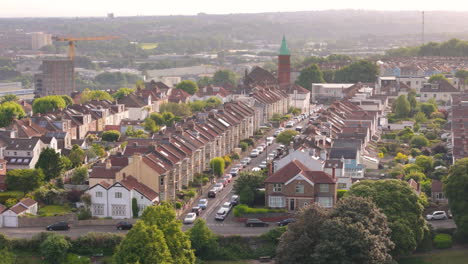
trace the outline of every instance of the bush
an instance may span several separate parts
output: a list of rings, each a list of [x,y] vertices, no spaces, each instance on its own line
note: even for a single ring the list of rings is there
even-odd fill
[[[77,216],[79,221],[80,220],[84,220],[91,219],[92,217],[91,211],[90,210],[85,208],[81,208],[78,213]]]
[[[63,263],[66,258],[69,249],[71,245],[69,241],[62,235],[52,234],[45,239],[40,245],[40,252],[44,259],[48,263],[55,264]]]
[[[119,131],[114,130],[111,130],[103,132],[102,136],[102,140],[105,141],[111,142],[115,142],[119,140],[121,135]]]
[[[341,190],[337,190],[337,198],[338,200],[342,198],[346,193],[348,190],[342,189]]]
[[[79,202],[81,197],[83,193],[82,191],[78,190],[71,190],[67,192],[66,196],[68,201],[69,201],[73,203]]]
[[[64,198],[65,192],[63,189],[57,189],[55,186],[51,185],[45,185],[36,190],[33,194],[35,200],[41,203],[43,203],[49,205],[54,204],[58,204],[62,202]]]
[[[72,245],[71,252],[82,255],[90,255],[95,254],[102,253],[106,255],[110,255],[114,253],[115,248],[119,245],[123,238],[123,236],[118,234],[106,233],[96,233],[92,232],[81,236],[74,240],[72,240]]]
[[[382,137],[382,139],[396,139],[396,135],[397,137],[396,133],[386,133],[388,134],[384,134],[380,137]]]
[[[23,197],[23,192],[19,191],[8,191],[6,192],[0,192],[0,204],[5,204],[6,200],[13,198],[15,199],[19,199]]]
[[[227,155],[226,155],[222,157],[224,161],[225,165],[225,167],[229,167],[232,163],[232,162],[231,158]]]
[[[182,203],[178,201],[176,202],[175,203],[175,208],[177,209],[181,209],[182,207]]]
[[[249,146],[253,146],[254,145],[254,141],[253,140],[249,138],[250,139],[245,139],[241,140],[241,144],[243,142],[248,144]]]
[[[242,152],[244,152],[248,149],[249,145],[245,142],[240,142],[239,145],[240,149],[241,147]]]
[[[88,170],[85,166],[81,166],[83,167],[76,168],[73,172],[71,179],[71,183],[74,184],[78,185],[79,184],[84,184],[88,177]]]
[[[242,204],[241,204],[234,207],[234,216],[239,217],[246,214],[258,214],[277,213],[282,213],[287,211],[284,209],[279,209],[259,208],[252,208],[246,205]]]
[[[235,153],[234,153],[230,156],[231,160],[239,160],[240,156],[239,158],[239,154]]]
[[[437,234],[434,239],[434,244],[435,248],[440,249],[444,249],[451,248],[452,246],[452,236],[448,234]]]
[[[429,141],[425,136],[421,135],[416,135],[412,137],[410,141],[411,146],[415,148],[419,148],[424,147],[429,145]]]
[[[18,201],[17,199],[11,198],[9,200],[8,198],[5,202],[5,206],[8,208],[9,208],[15,205]]]

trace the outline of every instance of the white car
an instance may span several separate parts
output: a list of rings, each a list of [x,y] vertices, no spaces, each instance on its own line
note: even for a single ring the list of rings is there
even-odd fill
[[[445,212],[446,211],[434,211],[432,214],[426,215],[426,219],[429,220],[443,220],[448,218]]]
[[[271,145],[273,143],[274,139],[274,137],[267,137],[266,140],[267,145]]]
[[[241,163],[244,162],[247,164],[250,164],[251,160],[251,158],[247,157],[246,157],[242,159]]]
[[[225,186],[221,183],[216,183],[213,187],[212,189],[216,189],[217,192],[221,191],[224,187]]]
[[[224,220],[227,216],[227,215],[229,212],[230,211],[223,207],[221,207],[218,211],[215,216],[215,220],[217,220],[224,221]]]
[[[267,161],[265,160],[263,161],[259,164],[259,168],[262,168],[263,169],[267,167]]]
[[[277,130],[276,130],[273,135],[275,137],[276,137],[283,131]]]
[[[287,128],[292,128],[294,126],[294,122],[292,121],[288,121],[290,122],[286,122],[288,123],[284,126]]]
[[[204,199],[200,199],[198,203],[198,207],[199,207],[203,210],[205,210],[206,209],[208,204],[208,200],[203,198]]]
[[[257,167],[253,167],[255,168],[251,168],[253,169],[250,171],[255,172],[261,171],[261,168]]]
[[[252,150],[252,151],[249,156],[252,157],[257,157],[259,155],[259,151],[256,149]]]
[[[228,212],[231,211],[232,207],[232,206],[231,202],[225,202],[224,204],[223,202],[222,208],[224,208],[228,210]]]
[[[262,146],[259,146],[255,149],[260,153],[262,153],[264,149]]]
[[[186,224],[193,224],[196,219],[196,213],[190,212],[192,213],[188,213],[185,217],[183,223]]]
[[[274,153],[272,152],[268,154],[267,158],[270,158],[271,160],[275,158],[276,157],[276,153]]]
[[[237,175],[239,172],[239,168],[231,168],[230,172],[229,172],[233,177],[237,176]]]
[[[279,126],[278,131],[282,132],[286,129],[284,127],[280,127]]]

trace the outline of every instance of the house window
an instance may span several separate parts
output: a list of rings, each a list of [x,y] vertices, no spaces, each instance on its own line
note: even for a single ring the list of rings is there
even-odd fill
[[[160,185],[163,186],[164,184],[164,179],[162,176],[160,179]]]
[[[329,185],[327,184],[319,184],[319,192],[329,192]]]
[[[332,198],[330,197],[318,197],[318,204],[323,207],[325,208],[329,208],[332,207]]]
[[[112,205],[112,216],[125,216],[126,214],[126,206],[124,205]]]
[[[99,191],[97,192],[96,192],[95,196],[98,197],[103,197],[103,193]]]
[[[427,94],[424,94],[424,97],[427,97]]]
[[[282,190],[282,184],[274,184],[273,187],[273,192],[281,192]]]
[[[338,189],[346,189],[347,188],[347,184],[345,183],[338,183]]]
[[[122,198],[122,193],[120,192],[116,192],[115,194],[115,198]]]
[[[351,164],[351,160],[347,159],[345,160],[345,164]]]
[[[104,204],[93,204],[93,215],[104,215]]]
[[[27,155],[30,156],[31,154],[31,152],[27,152]]]
[[[298,193],[303,194],[304,192],[304,186],[303,184],[300,184],[296,185],[296,193]]]
[[[17,156],[17,152],[14,152],[14,156]]]
[[[269,207],[277,208],[281,208],[286,206],[285,205],[284,197],[272,196],[270,196],[269,199]]]

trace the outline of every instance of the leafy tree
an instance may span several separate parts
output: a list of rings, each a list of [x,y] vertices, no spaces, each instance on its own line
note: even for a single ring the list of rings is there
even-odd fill
[[[413,114],[416,109],[418,104],[417,105],[416,95],[416,91],[413,89],[412,89],[408,92],[407,97],[407,99],[410,104],[411,111]]]
[[[101,90],[92,90],[86,89],[81,93],[81,97],[80,99],[82,103],[83,103],[94,100],[100,101],[105,100],[113,101],[114,99],[108,92]]]
[[[249,205],[253,205],[253,204],[255,200],[255,194],[252,188],[246,186],[242,188],[239,193],[240,197],[240,203],[243,204]]]
[[[37,162],[35,166],[36,169],[40,169],[44,172],[45,178],[47,182],[60,176],[64,169],[64,165],[61,161],[60,156],[60,154],[55,151],[56,150],[49,148],[47,148],[43,150],[42,151]]]
[[[73,103],[73,101],[71,97],[67,95],[61,95],[62,98],[65,102],[66,106],[72,105]]]
[[[10,125],[14,118],[20,119],[27,115],[21,105],[13,101],[8,101],[1,104],[0,105],[0,127],[6,127]]]
[[[87,180],[88,176],[88,171],[87,167],[83,166],[82,167],[76,168],[73,172],[73,174],[71,178],[71,183],[74,184],[82,184]]]
[[[392,259],[388,252],[394,247],[389,238],[389,230],[385,216],[375,205],[371,200],[358,197],[347,197],[338,201],[337,205],[330,213],[314,204],[299,213],[296,223],[290,224],[286,232],[281,236],[277,251],[277,258],[279,263],[289,264],[312,263],[391,263]]]
[[[296,82],[296,84],[297,84],[309,90],[311,89],[312,85],[312,83],[324,83],[325,81],[323,77],[323,74],[319,67],[315,64],[303,69],[300,73]]]
[[[189,105],[187,104],[182,103],[180,104],[169,102],[168,103],[162,104],[160,108],[160,111],[163,112],[170,112],[174,114],[176,116],[182,118],[189,117],[191,114],[191,110]]]
[[[192,112],[198,112],[202,111],[206,108],[207,104],[206,101],[200,100],[195,100],[189,104]]]
[[[412,171],[407,174],[406,174],[404,179],[407,181],[411,179],[412,179],[419,183],[425,180],[426,180],[426,175],[423,173],[419,171]]]
[[[209,85],[213,84],[213,79],[209,77],[205,76],[201,78],[197,81],[198,88],[199,87],[205,87]]]
[[[437,110],[437,105],[432,103],[426,102],[428,103],[424,103],[420,104],[420,108],[422,112],[426,115],[427,118],[430,118],[432,113],[436,112]]]
[[[85,157],[85,153],[78,145],[74,144],[72,147],[72,148],[68,157],[73,165],[71,166],[75,168],[83,164]]]
[[[106,152],[104,148],[101,145],[97,144],[92,144],[92,149],[95,154],[100,157],[104,157],[106,156]]]
[[[453,217],[457,226],[457,230],[461,237],[468,237],[468,191],[468,158],[465,158],[454,161],[456,162],[450,167],[448,177],[444,181],[444,190],[449,202],[449,206],[453,215]]]
[[[406,127],[408,128],[402,129],[404,130],[399,131],[397,135],[398,135],[399,139],[406,141],[410,140],[414,135],[414,131],[410,128]]]
[[[222,102],[218,97],[215,96],[211,97],[204,101],[206,102],[206,107],[210,108],[214,108],[222,104]]]
[[[434,166],[434,161],[433,157],[429,156],[422,155],[418,156],[417,156],[415,160],[415,164],[423,169],[423,173],[424,172],[427,174],[431,172],[433,170]]]
[[[323,75],[323,78],[325,82],[330,83],[334,82],[335,75],[335,71],[334,70],[330,70],[326,69],[322,71]]]
[[[151,133],[155,133],[159,131],[160,129],[160,128],[152,118],[148,117],[149,118],[146,118],[143,124],[143,126],[145,129],[147,131]]]
[[[195,251],[195,255],[203,259],[209,258],[214,252],[218,247],[218,243],[215,235],[206,225],[205,220],[198,218],[195,222],[192,228],[188,230],[188,235],[190,239],[192,247]]]
[[[14,198],[10,198],[5,201],[5,205],[7,208],[11,208],[12,207],[18,203],[18,200]]]
[[[133,218],[137,218],[139,215],[139,209],[137,200],[134,196],[134,198],[132,198],[132,210]]]
[[[138,263],[145,264],[155,263],[168,264],[176,263],[174,258],[172,257],[163,233],[156,225],[149,225],[142,221],[137,221],[137,222],[125,237],[115,251],[113,258],[114,262],[117,264]]]
[[[71,247],[70,243],[64,236],[56,234],[50,234],[40,245],[40,252],[46,262],[46,263],[57,264],[63,263],[65,260],[68,252]]]
[[[15,262],[15,255],[11,252],[6,249],[0,249],[0,256],[2,256],[0,260],[0,264],[14,264]]]
[[[60,156],[60,161],[63,166],[63,169],[66,170],[72,169],[73,167],[71,160],[66,156]]]
[[[39,113],[44,114],[50,111],[59,110],[59,109],[63,109],[68,105],[62,96],[52,95],[51,96],[47,96],[39,98],[34,100],[32,105],[33,111],[35,114]]]
[[[192,95],[196,93],[199,89],[197,84],[195,82],[188,80],[184,80],[177,84],[176,87],[178,89],[180,89]]]
[[[6,102],[15,102],[19,101],[18,95],[17,97],[15,94],[7,94],[5,95],[0,97],[0,103],[2,104]]]
[[[102,140],[104,141],[113,142],[117,142],[120,138],[121,135],[119,131],[113,130],[107,130],[109,131],[104,131],[102,135]]]
[[[126,131],[125,134],[127,137],[134,138],[148,138],[148,135],[143,131],[145,130],[140,129],[136,130],[132,127],[134,126],[129,126]]]
[[[428,81],[431,83],[435,83],[435,82],[443,80],[448,81],[448,79],[442,74],[434,74],[436,75],[432,75],[429,79]]]
[[[423,168],[422,168],[419,166],[415,164],[407,164],[403,166],[403,168],[405,175],[406,175],[412,172],[423,172]]]
[[[227,84],[232,86],[236,86],[237,82],[237,78],[235,73],[229,70],[219,70],[215,72],[215,73],[212,80],[214,85],[220,86],[224,86]]]
[[[210,162],[210,166],[214,173],[216,175],[219,177],[224,174],[225,164],[225,160],[221,157],[214,157]]]
[[[181,223],[176,219],[175,211],[171,205],[167,203],[164,203],[160,205],[147,207],[141,216],[144,223],[150,226],[155,226],[163,232],[171,255],[173,260],[176,260],[178,264],[195,264],[195,258],[194,251],[192,250],[189,237],[181,229]]]
[[[239,194],[243,204],[244,203],[250,205],[252,205],[254,198],[258,193],[258,189],[263,187],[263,182],[266,178],[266,174],[263,172],[255,172],[249,171],[251,172],[241,172],[238,178],[235,182],[233,187],[234,193]]]
[[[377,66],[374,62],[363,60],[359,61],[344,67],[340,69],[335,72],[335,77],[334,81],[337,82],[351,83],[364,82],[375,82],[379,71]]]
[[[407,100],[405,95],[401,95],[395,100],[394,105],[394,111],[397,117],[404,118],[409,116],[411,109],[410,103]]]
[[[455,77],[463,79],[467,79],[468,77],[468,71],[466,70],[459,70],[455,73]]]
[[[277,136],[276,141],[281,144],[285,145],[289,145],[291,141],[292,141],[295,136],[299,134],[297,131],[291,130],[286,130],[282,132]]]
[[[426,116],[424,112],[417,112],[414,116],[414,120],[418,123],[426,123],[428,121]]]
[[[348,193],[350,195],[371,198],[374,203],[379,207],[386,216],[391,230],[391,240],[396,244],[392,255],[403,255],[408,254],[414,251],[419,243],[423,238],[424,231],[428,228],[423,217],[423,205],[411,187],[406,182],[399,180],[383,180],[375,181],[365,180],[353,185]]]
[[[163,112],[162,115],[162,117],[164,121],[165,125],[169,127],[172,126],[176,119],[176,116],[171,112]]]
[[[411,138],[410,143],[412,147],[420,148],[429,145],[429,141],[428,140],[425,136],[421,135],[416,135]]]
[[[135,91],[135,89],[129,88],[120,88],[118,91],[113,94],[112,93],[112,97],[118,100],[119,100],[129,95],[134,93]]]

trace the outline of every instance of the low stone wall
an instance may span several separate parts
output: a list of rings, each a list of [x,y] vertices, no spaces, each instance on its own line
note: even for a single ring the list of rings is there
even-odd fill
[[[71,224],[77,223],[77,219],[76,214],[67,214],[62,216],[39,217],[19,217],[18,220],[18,227],[45,227],[51,224],[62,221],[65,221]]]
[[[135,223],[137,219],[90,219],[88,220],[79,220],[74,224],[77,226],[100,226],[115,225],[120,222],[123,221],[125,221],[133,224],[134,223]]]

